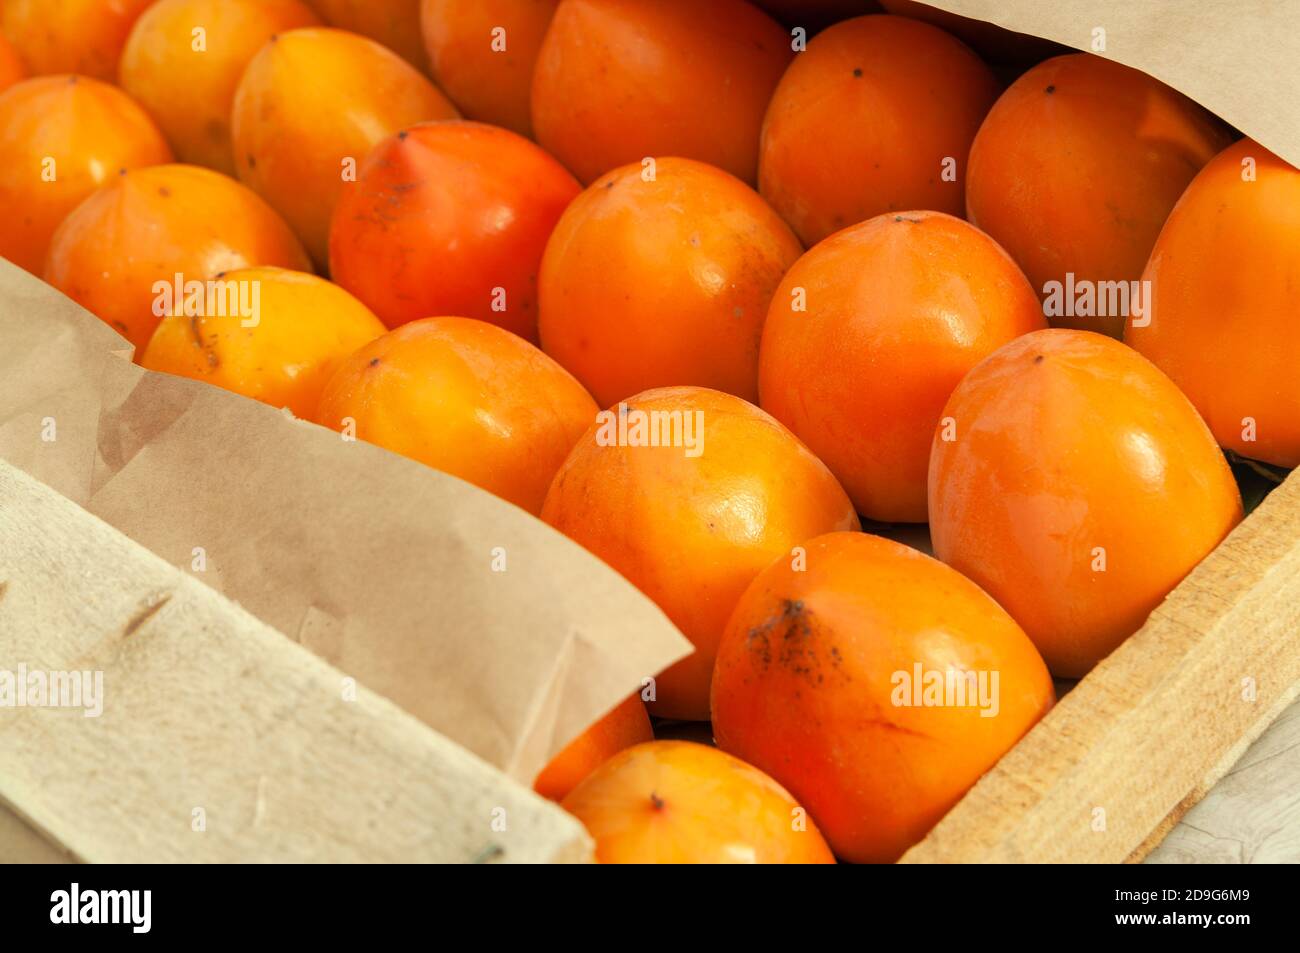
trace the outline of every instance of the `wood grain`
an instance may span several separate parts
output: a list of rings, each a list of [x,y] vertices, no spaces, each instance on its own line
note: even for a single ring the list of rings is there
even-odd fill
[[[98,718],[70,708],[0,706],[0,803],[12,811],[0,820],[0,857],[60,860],[18,828],[18,818],[76,860],[93,862],[554,861],[590,859],[591,843],[576,820],[362,686],[349,701],[344,674],[45,486],[0,461],[0,670],[103,672],[104,710]]]
[[[1300,476],[1292,475],[1175,589],[1138,632],[1083,680],[904,858],[904,862],[1120,862],[1141,860],[1201,797],[1241,758],[1252,741],[1293,702],[1300,688]]]

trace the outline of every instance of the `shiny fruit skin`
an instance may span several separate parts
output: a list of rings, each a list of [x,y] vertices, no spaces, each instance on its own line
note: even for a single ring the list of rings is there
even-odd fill
[[[1077,53],[1053,58],[1029,70],[1007,89],[990,111],[971,148],[967,192],[968,219],[998,241],[1022,267],[1038,294],[1048,296],[1048,282],[1065,283],[1070,272],[1076,282],[1130,282],[1139,279],[1158,233],[1175,202],[1197,171],[1229,142],[1224,128],[1202,107],[1144,73],[1091,54]],[[1048,314],[1051,323],[1119,336],[1127,315]]]
[[[834,863],[834,859],[821,834],[788,792],[761,771],[717,749],[684,741],[655,741],[628,748],[606,761],[563,800],[562,806],[582,821],[596,842],[597,862],[608,864]]]
[[[615,754],[631,746],[653,740],[653,732],[646,709],[639,696],[635,694],[626,699],[579,735],[548,763],[535,779],[533,787],[536,792],[552,800],[560,801],[594,770]]]
[[[1137,630],[1166,595],[1242,518],[1241,496],[1221,452],[1190,402],[1162,372],[1131,348],[1094,332],[1052,328],[1024,336],[1004,346],[971,371],[953,393],[942,413],[955,421],[955,440],[936,433],[929,473],[929,515],[935,554],[993,596],[1029,634],[1055,676],[1078,679]]]
[[[72,73],[110,82],[116,80],[119,57],[134,22],[154,0],[4,0],[0,10],[5,35],[33,76]]]
[[[696,651],[659,675],[649,709],[660,717],[703,720],[709,717],[709,685],[717,643],[735,602],[752,579],[774,559],[790,559],[795,545],[823,532],[858,528],[858,519],[847,496],[824,465],[772,417],[737,397],[700,387],[672,387],[643,392],[609,415],[615,420],[625,416],[629,425],[656,413],[680,413],[683,422],[703,422],[690,436],[701,441],[696,454],[683,439],[678,445],[638,446],[631,432],[621,444],[605,418],[584,435],[557,473],[541,511],[543,519],[613,567],[656,603],[693,644]]]
[[[427,71],[428,62],[420,38],[420,0],[305,0],[317,12],[321,18],[334,27],[370,38],[396,53],[421,71]],[[483,0],[471,0],[467,5],[477,6]]]
[[[162,129],[180,161],[209,167],[233,177],[235,170],[230,134],[230,111],[240,77],[253,56],[276,33],[317,23],[314,13],[299,0],[160,0],[138,18],[122,53],[119,71],[121,86],[144,106]],[[196,49],[192,30],[204,29],[202,48]]]
[[[6,210],[0,218],[0,255],[34,274],[41,274],[50,239],[59,223],[84,199],[121,170],[171,162],[171,154],[165,140],[148,115],[121,90],[90,78],[73,76],[43,76],[20,82],[0,94],[0,205]]]
[[[617,169],[590,186],[565,210],[545,250],[539,282],[539,331],[543,348],[583,382],[603,407],[653,386],[697,385],[726,391],[755,402],[761,327],[774,289],[801,251],[798,241],[776,214],[745,184],[712,166],[684,158],[655,159],[653,181],[646,181],[641,164]]]
[[[610,170],[648,156],[679,156],[711,163],[752,184],[755,179],[760,125],[771,93],[792,57],[791,38],[776,22],[743,0],[562,0],[537,57],[531,95],[533,128],[538,142],[566,165],[584,183],[590,183]]]
[[[1162,369],[1193,402],[1221,446],[1246,457],[1289,468],[1300,466],[1300,322],[1296,321],[1296,291],[1300,286],[1300,171],[1251,140],[1241,140],[1212,160],[1185,191],[1160,233],[1143,276],[1151,291],[1152,308],[1147,325],[1128,324],[1124,340]],[[1242,179],[1248,168],[1253,172],[1253,180]]]
[[[811,249],[788,271],[773,298],[764,329],[760,366],[760,405],[789,428],[836,474],[860,514],[882,522],[923,522],[927,519],[926,486],[931,442],[945,402],[966,371],[1016,336],[1046,327],[1038,299],[1015,263],[993,240],[965,222],[939,212],[905,212],[880,216],[837,233]]]
[[[981,122],[997,96],[998,84],[989,68],[961,42],[929,24],[897,17],[876,15],[844,21],[815,36],[782,77],[768,107],[763,126],[758,180],[760,192],[808,246],[847,226],[887,212],[922,208],[963,215],[967,152]]]
[[[507,130],[485,124],[456,121],[415,125],[379,143],[360,168],[357,183],[347,183],[334,210],[330,235],[331,277],[369,305],[391,327],[433,314],[458,314],[494,323],[536,343],[537,337],[537,277],[545,245],[563,210],[580,191],[577,181],[556,161],[531,142]]]
[[[307,28],[281,33],[254,56],[239,82],[232,111],[232,139],[238,176],[280,212],[301,238],[318,266],[327,263],[330,217],[344,182],[344,173],[359,168],[368,152],[379,142],[400,129],[422,121],[457,118],[455,108],[423,75],[395,54],[370,39],[335,29]]]
[[[146,368],[200,380],[277,407],[288,407],[297,417],[309,419],[317,406],[321,389],[341,361],[384,332],[383,324],[361,303],[334,284],[311,274],[278,268],[258,267],[222,273],[221,280],[249,288],[248,302],[255,284],[260,302],[252,318],[220,311],[218,291],[207,295],[203,315],[175,314],[162,318],[139,362]],[[246,321],[256,321],[254,326],[243,326]]]
[[[454,0],[423,0],[421,7],[421,30],[433,77],[467,118],[502,126],[527,137],[533,136],[530,97],[535,61],[559,0],[481,0],[472,4]]]
[[[44,270],[45,280],[117,329],[141,352],[161,317],[154,313],[155,282],[173,283],[178,273],[186,280],[205,281],[219,273],[261,264],[308,271],[311,265],[299,241],[279,216],[250,190],[220,173],[194,166],[174,164],[137,169],[122,174],[84,201],[64,220],[52,238]]]
[[[1043,661],[1023,631],[987,594],[949,567],[900,543],[863,533],[833,533],[805,542],[806,564],[798,569],[779,559],[755,579],[739,600],[720,643],[712,691],[715,733],[719,746],[765,771],[790,790],[808,810],[839,857],[856,862],[891,862],[917,841],[1048,711],[1054,701],[1053,685]],[[965,699],[974,704],[916,705],[914,690],[900,689],[900,674],[914,679],[919,664],[922,677],[954,667],[984,680],[986,695]]]
[[[316,418],[323,425],[341,430],[347,417],[355,421],[355,437],[384,447],[470,482],[537,515],[555,472],[595,418],[598,407],[575,379],[533,345],[491,324],[462,317],[438,317],[411,322],[389,332],[349,357],[331,378],[321,398]]]

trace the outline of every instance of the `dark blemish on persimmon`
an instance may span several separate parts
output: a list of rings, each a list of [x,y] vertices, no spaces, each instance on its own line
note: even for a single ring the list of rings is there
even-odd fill
[[[1039,354],[1034,357],[1033,363],[1038,364],[1044,360],[1044,356],[1041,354]]]
[[[854,78],[861,78],[863,75],[863,70],[860,68],[854,68],[853,73]]]
[[[666,803],[664,799],[658,796],[656,792],[652,791],[649,796],[651,804],[654,810],[661,811],[666,807]]]
[[[373,367],[377,366],[380,362],[380,357],[373,357],[369,362],[368,366]]]
[[[255,157],[251,154],[247,154],[245,159],[247,166],[251,169],[256,168],[256,162]]]
[[[1048,85],[1045,90],[1045,93],[1050,95],[1054,93],[1056,88],[1054,85]]]
[[[158,193],[161,197],[168,198],[172,195],[170,191],[166,186],[158,186]]]

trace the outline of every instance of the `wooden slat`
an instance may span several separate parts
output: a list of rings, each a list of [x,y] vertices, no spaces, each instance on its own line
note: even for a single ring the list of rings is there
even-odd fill
[[[1291,476],[1173,591],[1142,628],[1077,686],[903,860],[907,862],[1116,862],[1139,860],[1232,765],[1300,692],[1300,475]],[[1243,685],[1253,679],[1255,698],[1249,699]]]
[[[0,461],[0,669],[103,672],[104,712],[95,719],[73,709],[0,707],[0,802],[13,810],[0,823],[0,854],[58,859],[58,852],[42,852],[15,826],[18,817],[77,860],[94,862],[371,861],[546,861],[590,859],[590,841],[577,821],[364,687],[346,700],[344,675],[209,588],[173,567],[52,490]]]

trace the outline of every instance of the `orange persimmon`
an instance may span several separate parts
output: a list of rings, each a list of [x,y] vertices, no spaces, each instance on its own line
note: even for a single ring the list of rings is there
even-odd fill
[[[597,405],[573,377],[533,345],[493,324],[462,317],[437,317],[410,322],[382,336],[346,359],[326,385],[315,417],[318,423],[341,430],[351,425],[355,436],[459,477],[537,515],[555,472],[596,417]]]
[[[815,36],[782,77],[769,105],[763,125],[758,179],[760,191],[808,246],[836,231],[884,212],[921,208],[963,215],[967,152],[981,122],[997,96],[998,84],[989,68],[963,43],[937,28],[915,20],[874,14],[844,21]]]
[[[236,174],[230,134],[230,115],[236,87],[244,70],[257,51],[276,33],[317,23],[315,15],[299,0],[160,0],[141,15],[128,38],[119,67],[120,85],[143,105],[159,125],[181,161],[207,166],[229,175]]]
[[[145,111],[120,89],[90,78],[75,76],[43,76],[19,82],[0,94],[0,207],[0,255],[37,275],[42,269],[50,240],[57,226],[78,204],[119,171],[168,162],[172,159],[167,143]]]
[[[810,249],[786,274],[772,299],[763,333],[759,384],[762,407],[792,430],[837,476],[861,515],[884,522],[925,522],[926,484],[931,441],[945,401],[966,372],[994,350],[1019,335],[1045,327],[1038,298],[1015,263],[992,239],[962,220],[937,212],[898,212],[880,216],[839,232]]]
[[[134,22],[155,0],[4,0],[0,15],[3,21],[3,31],[32,75],[74,73],[111,82],[116,80],[119,57]]]
[[[428,62],[420,39],[420,0],[305,0],[328,23],[334,27],[365,36],[385,46],[422,71],[427,70]],[[470,0],[469,6],[477,6],[483,0]]]
[[[545,797],[559,802],[593,771],[612,756],[633,745],[653,740],[653,732],[648,715],[639,695],[634,694],[619,704],[572,741],[546,765],[536,778],[533,785],[534,790]]]
[[[1,32],[0,35],[0,91],[4,90],[26,77],[27,71],[16,51]]]
[[[929,472],[929,516],[935,554],[981,586],[1024,627],[1057,677],[1080,678],[1138,629],[1167,594],[1242,518],[1242,500],[1226,461],[1194,407],[1166,375],[1130,347],[1095,332],[1049,328],[1020,337],[978,364],[957,386],[942,413],[953,425],[936,433]]]
[[[1139,279],[1157,235],[1175,202],[1199,169],[1230,142],[1225,128],[1198,104],[1142,72],[1092,54],[1076,53],[1053,58],[1026,72],[1007,89],[989,113],[971,148],[967,189],[968,218],[1006,248],[1044,299],[1080,283],[1133,282]],[[1047,310],[1052,325],[1096,331],[1118,337],[1128,315],[1101,302],[1081,308],[1063,300]]]
[[[457,121],[419,124],[379,143],[362,165],[356,182],[345,185],[331,222],[329,262],[332,278],[371,307],[389,327],[434,314],[457,314],[495,323],[533,342],[537,340],[537,277],[546,242],[562,212],[581,188],[564,167],[533,143],[510,131],[485,124]]]
[[[253,267],[221,273],[206,288],[200,308],[188,310],[177,307],[160,321],[139,361],[145,367],[207,382],[277,407],[289,407],[298,417],[309,418],[315,412],[321,390],[335,368],[352,353],[384,332],[383,324],[356,299],[332,283],[312,274],[271,267]]]
[[[835,861],[821,833],[790,794],[765,773],[722,751],[696,743],[680,741],[652,741],[623,750],[594,771],[563,800],[562,806],[581,820],[596,843],[596,859],[602,863],[669,864],[692,863],[732,863],[829,864]]]
[[[263,264],[308,271],[311,265],[299,241],[279,216],[252,191],[214,170],[171,163],[123,172],[77,207],[54,232],[44,269],[44,279],[119,331],[141,351],[160,320],[158,282],[171,287],[180,275],[182,281],[204,281],[221,272]]]
[[[231,131],[237,175],[283,215],[321,268],[327,263],[330,216],[346,177],[351,179],[369,151],[380,141],[404,127],[427,120],[457,118],[456,109],[430,81],[400,57],[371,39],[334,29],[308,27],[276,35],[252,59],[238,84],[232,109]]]
[[[536,58],[559,0],[480,0],[471,4],[455,0],[423,0],[421,7],[421,28],[433,78],[468,118],[503,126],[528,137],[532,135],[530,94]]]
[[[856,862],[891,862],[917,841],[1045,714],[1054,702],[1053,684],[1042,659],[1016,622],[972,582],[944,564],[900,543],[863,533],[831,533],[806,542],[804,565],[778,560],[760,574],[740,597],[720,642],[712,689],[714,728],[719,746],[772,775],[808,809],[838,856]],[[954,692],[934,692],[951,682]]]
[[[531,95],[533,125],[537,141],[587,184],[613,168],[654,155],[682,156],[711,163],[752,184],[755,178],[760,128],[769,97],[793,55],[790,36],[771,18],[742,0],[562,0],[537,56]]]
[[[797,238],[749,186],[717,168],[690,159],[666,158],[617,169],[594,183],[568,207],[547,244],[539,278],[539,332],[543,348],[583,382],[603,407],[652,386],[705,385],[756,401],[759,345],[763,322],[773,290],[801,251]]]
[[[649,710],[662,717],[705,720],[709,715],[708,694],[717,642],[737,598],[758,572],[777,558],[790,559],[795,545],[820,533],[858,527],[851,502],[828,469],[791,434],[762,410],[736,397],[702,387],[672,387],[643,392],[603,414],[577,444],[556,475],[541,511],[541,518],[601,558],[654,600],[695,647],[695,652],[660,674]]]
[[[1126,327],[1125,340],[1168,374],[1198,409],[1220,445],[1246,457],[1289,468],[1300,466],[1300,322],[1296,318],[1300,271],[1300,171],[1250,139],[1240,141],[1211,161],[1184,192],[1159,235],[1143,276],[1152,294],[1150,314]]]

